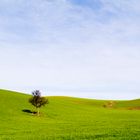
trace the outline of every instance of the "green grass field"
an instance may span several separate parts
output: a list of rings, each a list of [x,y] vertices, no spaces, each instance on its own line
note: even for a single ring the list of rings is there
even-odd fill
[[[50,103],[44,107],[43,106],[41,110],[41,114],[39,117],[30,113],[25,112],[21,110],[34,110],[34,107],[28,103],[29,95],[3,90],[0,90],[0,140],[95,140],[140,140],[140,109],[139,111],[140,104],[140,100],[124,101],[113,101],[116,103],[111,107],[102,107],[110,101],[102,100],[94,100],[77,98],[65,97],[48,97]]]

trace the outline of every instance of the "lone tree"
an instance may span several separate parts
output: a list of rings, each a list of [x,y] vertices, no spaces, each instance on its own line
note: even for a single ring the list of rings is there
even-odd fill
[[[37,111],[37,115],[39,116],[40,112],[39,110],[41,106],[46,106],[44,105],[48,104],[48,99],[46,99],[46,98],[41,96],[41,92],[38,90],[36,90],[32,92],[33,97],[30,98],[29,101],[32,105],[36,107]]]

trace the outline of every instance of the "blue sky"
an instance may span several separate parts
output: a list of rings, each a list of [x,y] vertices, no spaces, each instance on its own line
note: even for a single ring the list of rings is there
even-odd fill
[[[0,63],[1,67],[0,74],[1,79],[0,82],[1,88],[16,90],[30,93],[34,89],[40,89],[47,95],[53,95],[58,94],[81,97],[120,99],[125,99],[140,98],[140,73],[140,25],[140,1],[138,0],[58,0],[1,0],[0,5]]]

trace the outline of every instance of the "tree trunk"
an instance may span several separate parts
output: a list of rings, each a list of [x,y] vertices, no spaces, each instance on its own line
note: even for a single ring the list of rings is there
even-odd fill
[[[39,116],[40,115],[39,108],[37,108],[37,116]]]

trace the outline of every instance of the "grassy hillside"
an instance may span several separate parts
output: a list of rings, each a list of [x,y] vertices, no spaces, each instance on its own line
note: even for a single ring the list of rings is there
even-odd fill
[[[140,140],[140,109],[139,111],[140,104],[140,100],[124,101],[113,101],[113,107],[102,107],[107,104],[111,101],[99,100],[95,100],[85,99],[66,97],[49,97],[49,104],[41,109],[41,114],[39,118],[31,113],[24,112],[23,110],[34,110],[34,108],[28,103],[29,95],[8,91],[0,90],[0,140],[56,140],[87,140],[87,139],[91,140],[95,139],[100,140],[125,140],[123,139],[132,140]]]

